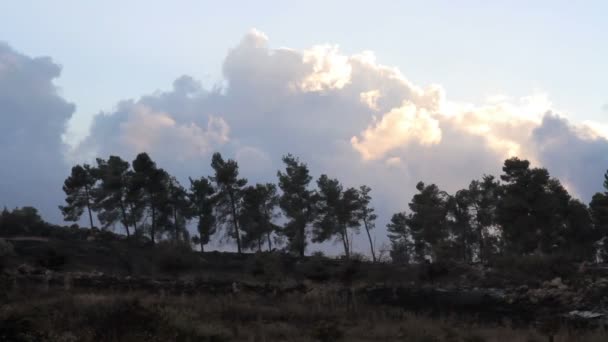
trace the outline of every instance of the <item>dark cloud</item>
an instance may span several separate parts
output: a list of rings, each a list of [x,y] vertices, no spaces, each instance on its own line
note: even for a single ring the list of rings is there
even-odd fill
[[[588,127],[582,126],[577,127],[563,118],[548,112],[544,117],[541,125],[534,129],[532,143],[537,152],[538,160],[540,164],[549,169],[552,174],[564,182],[568,187],[584,200],[588,201],[594,193],[602,190],[603,175],[608,168],[608,141],[605,137],[599,136]]]
[[[47,57],[31,58],[15,51],[5,43],[0,43],[0,201],[0,205],[5,205],[10,207],[36,204],[46,216],[57,221],[59,214],[57,207],[59,203],[62,181],[67,169],[64,157],[65,147],[61,139],[67,123],[76,108],[60,96],[53,80],[60,75],[61,67]]]

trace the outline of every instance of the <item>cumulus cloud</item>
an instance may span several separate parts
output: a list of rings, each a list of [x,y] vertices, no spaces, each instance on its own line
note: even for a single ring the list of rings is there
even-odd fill
[[[517,99],[499,94],[474,105],[447,98],[445,89],[436,84],[422,86],[413,84],[398,69],[378,63],[373,53],[368,51],[350,56],[341,54],[337,46],[323,45],[301,51],[285,48],[270,48],[268,36],[253,29],[226,56],[223,67],[225,87],[207,90],[188,75],[177,79],[170,91],[152,93],[139,99],[120,102],[114,112],[98,114],[89,135],[75,150],[80,157],[90,154],[101,155],[147,150],[167,168],[177,174],[197,176],[211,173],[208,165],[211,152],[217,150],[240,161],[242,174],[252,181],[275,181],[276,170],[282,167],[280,157],[287,153],[295,154],[308,163],[314,175],[325,173],[341,179],[347,186],[372,185],[380,217],[378,235],[383,239],[383,227],[392,212],[405,209],[418,181],[434,182],[448,191],[455,191],[484,174],[498,174],[505,158],[516,155],[531,160],[535,165],[548,167],[553,174],[562,178],[572,191],[586,199],[600,187],[601,173],[608,165],[608,146],[600,125],[586,123],[574,124],[564,117],[553,113],[553,106],[544,93]]]
[[[60,214],[56,206],[60,204],[62,180],[67,169],[64,159],[65,147],[62,140],[66,125],[76,107],[62,98],[53,81],[61,74],[61,67],[48,57],[31,58],[14,50],[5,43],[0,44],[0,204],[10,207],[36,204],[46,217],[57,220]]]
[[[382,117],[382,119],[375,123],[364,131],[360,140],[357,136],[350,139],[354,148],[361,153],[362,157],[367,160],[379,158],[385,156],[387,152],[409,145],[410,141],[415,141],[423,145],[430,145],[438,143],[441,139],[441,132],[438,121],[431,116],[427,110],[423,109],[419,109],[413,104],[406,101],[401,107],[393,109]],[[394,160],[394,158],[390,158],[387,160]]]

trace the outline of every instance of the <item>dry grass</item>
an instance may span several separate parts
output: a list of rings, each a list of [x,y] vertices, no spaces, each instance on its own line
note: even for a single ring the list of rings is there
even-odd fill
[[[517,329],[507,326],[483,325],[452,318],[433,319],[409,314],[396,308],[359,305],[351,305],[348,310],[342,299],[329,296],[312,298],[295,295],[281,298],[274,298],[241,294],[220,296],[165,296],[135,293],[71,293],[60,292],[28,296],[12,295],[9,302],[0,308],[0,341],[253,341],[354,341],[419,341],[478,342],[511,341],[518,342],[547,341],[548,338],[531,329]],[[606,341],[607,335],[599,331],[562,331],[555,335],[555,341]]]

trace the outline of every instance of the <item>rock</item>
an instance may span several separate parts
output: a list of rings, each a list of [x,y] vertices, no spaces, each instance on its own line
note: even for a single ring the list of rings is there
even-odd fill
[[[565,284],[563,284],[561,277],[556,277],[548,283],[548,287],[561,288],[566,288]]]
[[[596,312],[589,311],[585,311],[573,310],[566,314],[568,316],[573,318],[588,319],[594,319],[599,318],[605,316],[605,314]]]
[[[21,265],[17,267],[17,270],[20,274],[25,275],[34,274],[35,270],[35,268],[30,265],[26,264],[21,264]]]

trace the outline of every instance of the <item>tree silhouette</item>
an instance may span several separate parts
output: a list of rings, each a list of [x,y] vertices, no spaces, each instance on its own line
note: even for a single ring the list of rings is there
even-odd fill
[[[64,181],[63,190],[66,195],[66,205],[59,207],[66,221],[78,221],[84,212],[85,207],[87,210],[91,228],[93,228],[93,221],[92,210],[91,208],[93,204],[91,191],[97,181],[95,177],[94,172],[90,166],[86,164],[82,165],[77,165],[72,168],[70,176]]]
[[[153,245],[156,241],[156,237],[162,224],[166,223],[170,214],[167,207],[169,192],[169,176],[166,171],[157,167],[155,162],[151,159],[147,153],[140,153],[132,163],[134,171],[132,187],[131,192],[140,193],[142,197],[142,201],[149,212],[150,222],[150,235]]]
[[[376,262],[376,257],[375,253],[374,246],[370,232],[375,226],[375,221],[377,217],[375,213],[375,209],[370,206],[371,198],[370,194],[371,188],[365,185],[361,185],[359,189],[359,206],[358,219],[362,222],[368,237],[370,245],[370,249],[373,262]]]
[[[306,164],[299,161],[299,159],[290,154],[282,158],[285,165],[285,172],[278,171],[279,186],[283,193],[280,198],[279,203],[281,208],[288,220],[282,232],[288,238],[288,249],[300,256],[304,256],[307,243],[307,227],[314,219],[314,200],[313,191],[307,189],[312,179],[309,174],[309,170]]]
[[[497,221],[502,228],[504,242],[509,252],[526,254],[534,252],[547,253],[558,247],[563,237],[565,223],[568,207],[571,197],[558,180],[551,178],[547,170],[539,168],[530,169],[528,160],[521,160],[517,158],[512,158],[505,161],[501,178],[504,182],[502,197],[497,208]]]
[[[391,243],[391,251],[390,249],[391,258],[394,262],[405,263],[409,263],[412,253],[413,241],[413,237],[407,223],[408,217],[405,212],[401,212],[393,214],[390,221],[387,225],[388,236]]]
[[[439,249],[444,242],[448,235],[447,224],[448,201],[449,195],[441,190],[434,184],[426,186],[423,182],[419,182],[415,188],[420,192],[414,195],[409,205],[411,213],[407,218],[406,222],[414,239],[416,256],[419,261],[424,260],[427,255],[437,258]]]
[[[212,185],[207,178],[201,177],[200,179],[194,180],[190,177],[190,189],[189,196],[194,216],[198,217],[197,230],[199,234],[198,237],[198,242],[201,248],[201,252],[204,252],[204,246],[210,242],[210,238],[216,231],[216,219],[214,213],[215,198],[214,197],[215,191]]]
[[[271,235],[279,228],[271,221],[278,216],[276,210],[279,200],[276,185],[269,183],[265,184],[257,184],[253,186],[246,187],[243,191],[243,203],[241,212],[239,218],[241,227],[245,233],[243,240],[243,244],[245,248],[257,248],[258,252],[262,250],[262,246],[265,242],[269,251],[273,250],[272,249]]]
[[[168,200],[167,204],[171,213],[171,220],[172,230],[171,234],[175,241],[190,241],[189,233],[187,229],[187,223],[193,215],[193,211],[187,192],[175,177],[169,175],[168,194]]]
[[[238,218],[241,205],[242,188],[246,185],[247,180],[243,178],[238,178],[239,174],[238,165],[236,161],[230,159],[224,160],[220,153],[213,153],[211,165],[216,174],[210,179],[215,182],[218,193],[217,196],[218,200],[217,204],[217,208],[225,219],[230,221],[232,228],[228,235],[236,239],[238,253],[242,254],[241,232],[240,234]]]
[[[95,170],[96,176],[100,181],[95,188],[94,195],[95,208],[98,210],[98,219],[105,229],[119,221],[121,222],[127,235],[130,236],[130,226],[135,223],[133,220],[133,213],[130,212],[133,206],[130,206],[129,189],[130,183],[133,173],[130,169],[130,164],[117,156],[110,156],[107,161],[100,158],[97,159],[97,166]]]
[[[316,200],[317,216],[314,223],[313,238],[313,242],[323,242],[335,237],[342,242],[346,258],[350,258],[351,247],[348,230],[350,227],[355,229],[359,227],[359,210],[360,204],[359,195],[357,189],[351,188],[344,190],[342,186],[337,179],[331,179],[326,175],[322,175],[317,182],[318,189]]]

